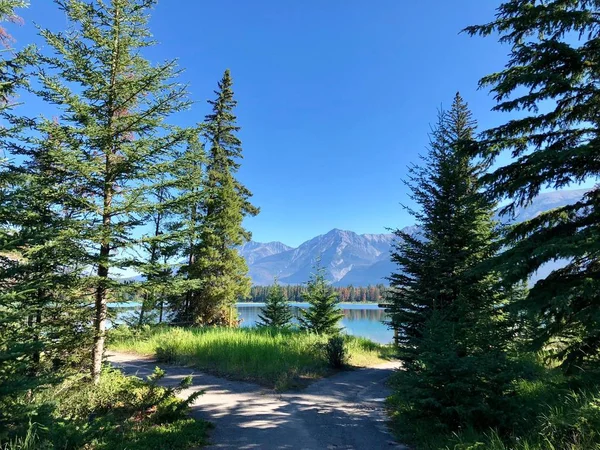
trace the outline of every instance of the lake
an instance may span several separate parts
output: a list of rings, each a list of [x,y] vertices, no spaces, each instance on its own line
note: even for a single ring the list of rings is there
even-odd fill
[[[340,303],[340,307],[345,315],[340,324],[348,334],[367,338],[379,343],[387,344],[392,342],[393,338],[393,331],[388,329],[382,322],[385,318],[385,312],[375,304]],[[250,327],[255,326],[258,319],[258,315],[264,305],[263,303],[238,303],[237,307],[242,327]],[[297,318],[299,309],[308,307],[307,303],[291,303],[294,314]]]
[[[393,339],[393,331],[388,329],[382,322],[385,317],[384,311],[375,304],[345,303],[338,304],[343,311],[344,317],[341,322],[344,332],[348,334],[367,338],[378,343],[387,344],[391,343]],[[236,303],[239,317],[242,321],[240,327],[251,327],[255,326],[264,303]],[[126,318],[133,321],[138,317],[140,304],[136,302],[127,302],[125,303],[110,303],[110,309],[119,307],[120,311],[116,313],[115,324],[126,322]],[[291,302],[293,313],[296,318],[301,308],[307,308],[309,304]],[[168,321],[169,314],[167,311],[166,316]],[[109,328],[113,321],[109,321]]]

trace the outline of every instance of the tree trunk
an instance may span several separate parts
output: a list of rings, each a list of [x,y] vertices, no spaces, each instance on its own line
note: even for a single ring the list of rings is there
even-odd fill
[[[33,362],[36,373],[39,371],[40,361],[41,354],[39,346],[40,336],[40,330],[42,318],[42,311],[40,306],[36,309],[35,322],[35,327],[34,336],[35,348],[33,356]],[[40,293],[40,296],[44,295]]]
[[[138,327],[141,327],[143,324],[145,308],[146,304],[148,301],[148,294],[146,292],[145,297],[142,301],[140,313],[138,323]]]
[[[34,346],[33,345],[32,358],[32,364],[29,370],[29,375],[33,377],[38,374],[40,364],[41,354],[39,346],[42,315],[41,305],[44,294],[42,289],[38,289],[36,298],[37,304],[35,311],[35,315],[29,313],[27,321],[32,337]]]
[[[155,299],[154,294],[147,292],[144,296],[141,307],[138,324],[140,328],[143,324],[144,316],[146,308],[150,311],[155,309]],[[154,270],[154,266],[157,262],[160,254],[159,251],[159,245],[155,240],[151,242],[150,263]],[[154,218],[155,223],[154,238],[158,238],[161,234],[160,229],[162,218],[162,214],[159,212]],[[160,190],[157,197],[158,204],[162,204],[163,200],[163,194]],[[151,274],[147,276],[147,282],[152,281],[157,275],[152,271]]]
[[[106,285],[109,270],[108,265],[108,260],[110,249],[108,244],[102,244],[100,250],[100,261],[97,274],[99,278],[98,285],[96,291],[95,305],[94,338],[92,354],[92,367],[91,374],[93,383],[97,384],[100,379],[101,368],[104,350],[106,324],[107,310],[107,290]]]
[[[190,221],[192,224],[192,233],[190,237],[189,249],[188,262],[188,278],[195,262],[195,257],[194,253],[195,249],[195,243],[196,239],[195,232],[197,224],[197,213],[196,206],[192,205],[190,212]],[[191,322],[191,308],[193,301],[193,293],[190,289],[186,293],[184,309],[184,313],[185,321]]]
[[[98,280],[98,284],[96,289],[95,304],[94,339],[92,353],[92,366],[91,373],[93,384],[99,383],[104,350],[107,310],[107,287],[109,271],[110,245],[111,210],[114,188],[109,175],[107,175],[108,180],[105,182],[104,191],[102,226],[102,242],[100,248],[98,268],[97,272]],[[111,157],[109,153],[106,156],[106,173],[111,174]]]
[[[191,308],[193,301],[193,292],[188,289],[186,293],[186,296],[184,304],[184,321],[188,323],[191,319]],[[190,253],[188,263],[189,270],[191,270],[194,263],[193,247],[190,245]],[[188,277],[190,276],[188,271]]]
[[[107,290],[111,244],[111,209],[115,185],[114,163],[112,157],[118,153],[118,137],[116,134],[112,143],[104,148],[105,159],[103,197],[102,222],[102,233],[97,274],[98,278],[98,284],[96,289],[95,302],[94,341],[93,339],[91,378],[95,385],[99,382],[104,351],[107,311]],[[115,30],[109,95],[108,102],[111,112],[109,116],[108,129],[113,130],[113,121],[117,116],[115,89],[119,64],[120,16],[120,8],[117,4],[113,20],[113,26]]]

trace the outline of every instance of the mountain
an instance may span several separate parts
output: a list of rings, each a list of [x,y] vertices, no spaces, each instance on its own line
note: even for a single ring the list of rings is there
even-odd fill
[[[251,241],[240,247],[239,251],[249,265],[256,261],[269,256],[278,254],[292,249],[292,248],[280,242],[259,243],[254,241]]]
[[[576,190],[567,190],[548,192],[540,194],[529,206],[516,210],[514,219],[511,218],[510,221],[515,222],[520,222],[532,219],[541,213],[555,208],[575,203],[581,199],[585,193],[590,191],[590,189],[578,189]],[[499,219],[505,222],[504,216]]]
[[[397,268],[390,260],[390,252],[394,238],[394,234],[358,234],[351,231],[335,229],[309,240],[294,249],[280,242],[260,243],[251,241],[240,248],[240,252],[248,262],[250,276],[254,285],[271,285],[275,277],[283,284],[301,284],[307,281],[317,258],[321,257],[321,263],[326,269],[328,278],[334,285],[343,286],[351,285],[358,286],[382,283],[387,284],[386,278]],[[589,190],[579,189],[542,193],[528,206],[517,210],[514,218],[500,217],[503,222],[528,220],[547,210],[576,202]],[[412,226],[402,229],[409,234],[418,233],[418,227]],[[540,268],[540,274],[545,272]]]
[[[271,284],[276,276],[282,284],[300,284],[306,282],[311,274],[314,263],[320,257],[321,263],[327,270],[328,279],[338,285],[362,285],[384,283],[384,277],[391,273],[386,269],[390,267],[389,256],[394,234],[366,234],[360,235],[351,231],[335,229],[326,234],[318,236],[302,244],[297,248],[277,253],[249,263],[249,273],[255,285],[266,285]],[[416,227],[407,227],[405,231],[410,232]]]

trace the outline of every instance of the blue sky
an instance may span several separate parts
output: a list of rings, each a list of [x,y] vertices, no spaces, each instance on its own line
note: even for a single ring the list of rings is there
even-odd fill
[[[293,246],[336,227],[363,233],[375,233],[412,224],[412,220],[399,204],[408,202],[407,189],[402,183],[408,163],[415,162],[427,145],[429,128],[440,106],[449,105],[456,91],[462,92],[483,129],[502,122],[502,115],[489,112],[495,102],[486,91],[476,90],[479,77],[502,68],[509,52],[492,38],[471,38],[458,32],[465,26],[491,20],[498,1],[464,0],[421,0],[413,2],[394,0],[308,0],[298,1],[266,0],[160,0],[149,25],[159,45],[146,54],[155,62],[178,57],[193,99],[199,102],[189,111],[176,117],[178,124],[191,124],[201,120],[208,110],[207,101],[226,67],[232,71],[238,103],[238,115],[245,156],[239,176],[254,194],[254,203],[262,208],[260,215],[245,222],[256,241],[280,241]],[[11,30],[20,44],[37,41],[34,23],[56,30],[65,28],[65,19],[50,0],[32,0],[30,8],[21,12],[26,25]]]

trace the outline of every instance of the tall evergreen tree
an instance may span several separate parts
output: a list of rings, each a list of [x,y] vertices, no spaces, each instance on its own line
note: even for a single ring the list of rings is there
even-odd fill
[[[145,279],[134,287],[136,291],[142,295],[138,324],[140,327],[153,317],[147,317],[147,313],[152,311],[159,307],[160,311],[159,322],[162,322],[164,306],[167,293],[172,291],[176,285],[176,278],[173,273],[172,265],[177,254],[177,242],[172,222],[175,208],[175,202],[173,189],[174,179],[164,173],[157,177],[157,184],[152,190],[150,195],[151,203],[145,222],[151,224],[152,229],[143,235],[140,243],[145,255],[145,259],[137,268]]]
[[[131,234],[140,223],[148,204],[147,192],[151,191],[159,163],[170,156],[172,149],[187,141],[187,131],[170,128],[164,121],[171,114],[189,106],[184,87],[172,80],[178,74],[174,60],[153,67],[142,55],[143,51],[154,44],[147,26],[148,13],[156,0],[114,0],[110,1],[55,0],[68,19],[69,29],[65,32],[55,32],[45,29],[40,32],[52,54],[41,54],[38,76],[41,86],[38,92],[42,99],[57,107],[59,114],[51,133],[64,143],[59,162],[69,173],[67,178],[73,190],[79,193],[79,215],[87,221],[80,235],[89,251],[85,262],[96,268],[96,275],[87,279],[94,291],[95,312],[91,372],[94,382],[99,379],[104,349],[107,307],[112,292],[120,286],[108,276],[112,270],[132,264],[126,250],[136,243]]]
[[[19,182],[11,185],[7,193],[11,196],[0,206],[0,219],[9,226],[1,240],[3,260],[0,265],[0,346],[3,356],[0,365],[0,378],[7,377],[1,384],[0,397],[10,400],[11,381],[18,391],[31,389],[52,379],[56,380],[63,370],[81,363],[83,353],[90,345],[88,308],[80,281],[84,267],[79,263],[86,251],[77,239],[81,224],[73,215],[73,197],[63,171],[54,164],[53,155],[59,143],[49,137],[37,147],[18,149],[14,153],[30,156],[27,161],[11,169],[19,174]],[[19,417],[19,405],[15,404],[4,409],[11,412],[9,416]]]
[[[0,111],[2,122],[0,129],[0,137],[2,141],[2,152],[0,156],[0,206],[4,207],[11,196],[10,189],[18,182],[17,178],[18,174],[11,168],[11,156],[7,151],[8,143],[18,135],[18,128],[14,128],[11,111],[14,107],[14,96],[18,88],[26,84],[23,67],[25,62],[13,53],[11,46],[13,38],[3,25],[0,25],[0,43],[5,47],[0,52]],[[9,21],[14,21],[17,16],[14,9],[29,6],[25,0],[0,0],[0,24]],[[0,220],[0,240],[2,245],[12,231],[8,219],[13,211],[9,212],[7,208],[3,208]],[[0,263],[7,264],[7,255],[3,252],[0,256]]]
[[[496,111],[518,113],[518,117],[488,131],[479,153],[493,161],[504,152],[511,153],[512,161],[484,177],[491,195],[498,199],[513,199],[502,211],[509,214],[518,206],[528,205],[544,187],[558,189],[598,178],[600,171],[598,156],[600,152],[600,120],[598,114],[600,91],[600,35],[600,2],[588,0],[575,1],[561,0],[508,0],[499,6],[494,20],[487,24],[469,27],[465,30],[472,35],[499,35],[500,42],[509,45],[511,58],[503,71],[482,78],[481,87],[490,87],[497,101]],[[540,348],[549,342],[565,369],[582,368],[588,363],[598,364],[600,351],[600,188],[595,187],[576,203],[549,211],[512,228],[506,235],[505,244],[508,249],[495,261],[508,284],[526,280],[545,263],[559,260],[567,262],[534,285],[528,295],[528,307],[539,319],[537,344]]]
[[[315,270],[307,284],[307,290],[302,295],[303,301],[309,303],[309,308],[305,310],[300,310],[300,314],[299,321],[302,329],[321,334],[334,334],[340,332],[339,323],[344,316],[339,307],[339,303],[338,294],[331,287],[325,278],[326,270],[321,265],[319,260],[314,268]]]
[[[170,298],[170,307],[176,314],[175,321],[182,323],[192,323],[191,309],[201,281],[190,272],[195,265],[197,249],[200,245],[200,239],[204,218],[202,213],[204,201],[204,166],[206,162],[204,147],[200,140],[200,136],[196,135],[191,139],[182,155],[176,161],[174,175],[176,192],[174,209],[178,218],[173,225],[173,230],[176,234],[177,247],[180,255],[186,262],[178,272],[179,288]]]
[[[251,239],[251,235],[242,225],[243,220],[247,215],[254,216],[260,211],[250,203],[251,192],[234,177],[240,166],[239,161],[242,157],[241,141],[236,135],[240,128],[236,124],[234,109],[237,103],[234,98],[230,73],[226,70],[216,92],[216,99],[209,102],[214,110],[205,119],[203,134],[208,150],[203,186],[202,210],[195,213],[203,215],[198,237],[199,244],[192,248],[190,263],[186,268],[189,278],[199,280],[200,287],[194,290],[190,299],[190,311],[194,322],[200,324],[234,324],[230,313],[237,299],[248,295],[250,287],[247,265],[237,248]]]
[[[437,126],[432,131],[429,151],[422,159],[422,164],[412,166],[407,184],[412,192],[411,198],[422,210],[409,210],[416,219],[419,229],[418,234],[410,234],[398,229],[395,233],[397,238],[392,258],[401,270],[390,277],[391,291],[390,315],[393,326],[401,331],[401,344],[409,351],[412,346],[410,342],[421,335],[424,322],[434,310],[450,307],[471,283],[469,269],[493,255],[494,224],[491,219],[494,207],[479,193],[478,177],[483,173],[484,166],[474,163],[465,152],[466,148],[474,144],[475,123],[465,102],[458,93],[450,110],[439,114]]]
[[[490,426],[499,405],[494,401],[510,380],[510,373],[504,374],[506,359],[504,353],[507,339],[498,307],[501,300],[496,292],[497,280],[494,275],[476,270],[478,265],[494,255],[496,235],[492,204],[481,194],[478,179],[486,167],[469,158],[467,151],[475,142],[475,123],[465,101],[457,94],[449,111],[440,113],[437,125],[432,132],[429,151],[422,159],[422,165],[411,167],[408,184],[412,192],[412,198],[421,209],[417,211],[411,210],[419,226],[419,234],[411,235],[400,230],[395,232],[397,239],[391,259],[398,265],[398,272],[391,275],[388,311],[392,326],[399,331],[399,354],[405,369],[401,393],[419,414],[437,417],[442,423],[455,429],[467,423]]]
[[[0,112],[6,113],[14,107],[14,101],[13,97],[17,88],[25,83],[23,68],[23,61],[15,55],[12,49],[13,38],[3,25],[0,25],[0,45],[3,47],[0,51]],[[25,0],[0,0],[0,23],[11,22],[18,22],[21,20],[14,10],[20,8],[24,8],[28,6],[29,2]],[[5,122],[1,130],[0,136],[6,136],[13,131]]]
[[[27,49],[15,54],[10,48],[13,39],[4,28],[0,26],[0,41],[6,47],[0,60],[0,116],[2,120],[0,135],[3,153],[0,163],[0,430],[0,438],[9,424],[13,429],[26,423],[25,415],[31,406],[30,402],[19,401],[25,392],[32,392],[36,387],[57,379],[58,371],[76,359],[86,342],[85,336],[87,319],[79,313],[83,310],[77,289],[78,271],[76,259],[80,252],[72,234],[64,229],[74,226],[68,200],[69,194],[64,185],[64,173],[53,162],[53,154],[61,144],[49,134],[42,140],[28,138],[22,130],[32,122],[21,117],[15,109],[17,89],[27,87],[25,63],[32,53]],[[14,8],[27,6],[25,1],[0,0],[0,20],[21,21],[14,13]],[[16,166],[14,156],[19,156],[25,160]]]
[[[259,326],[282,328],[290,327],[293,316],[292,309],[284,292],[276,278],[274,284],[268,288],[268,291],[264,308],[258,316],[259,318]]]

